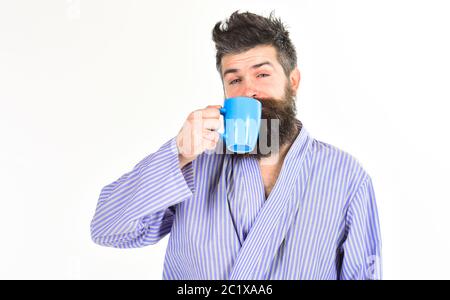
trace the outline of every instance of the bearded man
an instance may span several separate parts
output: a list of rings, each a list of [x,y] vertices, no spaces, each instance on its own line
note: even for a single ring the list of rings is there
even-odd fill
[[[219,22],[214,26],[212,36],[216,46],[216,66],[223,84],[224,98],[245,97],[256,99],[262,103],[261,128],[257,145],[252,153],[231,153],[222,151],[224,146],[218,131],[223,123],[220,118],[220,105],[213,105],[191,112],[178,134],[138,163],[133,169],[102,189],[91,227],[92,240],[101,245],[122,248],[140,247],[157,243],[163,237],[170,232],[163,273],[163,279],[381,279],[381,240],[377,209],[371,178],[354,157],[336,147],[313,138],[297,118],[296,97],[300,79],[295,48],[283,23],[272,15],[265,17],[250,13],[236,11],[224,22]]]

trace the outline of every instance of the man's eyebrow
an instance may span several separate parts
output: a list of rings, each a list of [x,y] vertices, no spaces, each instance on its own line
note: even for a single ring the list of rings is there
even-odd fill
[[[252,69],[256,69],[262,66],[267,65],[268,65],[273,68],[273,64],[268,61],[267,61],[260,63],[256,64],[251,67]],[[235,68],[233,69],[228,69],[224,71],[223,77],[230,73],[236,73],[240,70]]]

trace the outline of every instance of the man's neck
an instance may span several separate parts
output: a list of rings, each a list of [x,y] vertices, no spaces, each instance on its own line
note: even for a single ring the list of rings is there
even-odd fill
[[[293,143],[288,143],[279,147],[281,148],[276,153],[272,153],[270,156],[261,158],[258,163],[262,166],[273,166],[281,164],[284,160],[284,159],[287,154],[289,149],[292,144]]]
[[[301,128],[299,128],[293,138],[288,142],[284,144],[279,147],[279,151],[273,153],[269,156],[260,158],[259,162],[260,166],[268,166],[272,165],[273,166],[282,164],[290,148],[296,139],[299,133]]]

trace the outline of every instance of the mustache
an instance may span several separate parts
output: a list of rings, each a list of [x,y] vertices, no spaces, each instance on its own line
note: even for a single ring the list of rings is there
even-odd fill
[[[296,116],[296,111],[295,102],[289,99],[284,99],[284,100],[272,98],[267,98],[259,100],[262,106],[262,119],[283,119]]]

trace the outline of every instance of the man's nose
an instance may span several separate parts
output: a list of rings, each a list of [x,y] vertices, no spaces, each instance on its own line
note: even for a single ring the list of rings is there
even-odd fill
[[[256,88],[253,84],[248,84],[245,86],[244,95],[247,97],[253,98],[257,98],[259,94]]]

